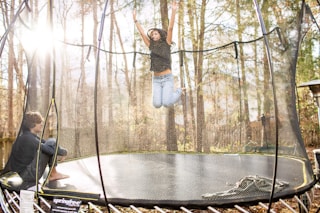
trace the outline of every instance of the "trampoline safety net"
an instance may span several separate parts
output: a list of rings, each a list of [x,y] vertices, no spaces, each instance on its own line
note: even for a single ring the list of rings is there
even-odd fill
[[[193,67],[194,53],[190,39],[186,41],[184,49],[180,49],[178,43],[172,46],[172,71],[175,78],[176,87],[186,87],[186,96],[183,95],[180,103],[171,108],[153,108],[152,103],[152,74],[149,70],[150,64],[148,52],[130,20],[123,21],[120,29],[123,41],[120,46],[117,36],[110,36],[110,7],[107,12],[100,51],[91,34],[85,33],[80,37],[81,26],[73,23],[80,22],[81,16],[75,16],[78,7],[70,5],[69,17],[65,19],[66,28],[64,40],[58,39],[53,50],[47,55],[39,49],[30,49],[28,40],[20,40],[25,52],[27,76],[26,110],[40,111],[46,118],[45,137],[56,137],[60,146],[68,150],[67,160],[58,164],[58,171],[69,174],[70,178],[48,183],[43,186],[43,193],[58,196],[72,196],[105,204],[107,198],[108,202],[121,205],[138,204],[144,206],[152,205],[175,206],[202,206],[213,205],[220,206],[238,203],[265,201],[269,200],[277,162],[274,198],[289,197],[310,189],[314,182],[313,172],[302,140],[297,116],[294,78],[295,74],[291,66],[293,61],[293,47],[288,47],[282,38],[284,34],[281,28],[275,26],[265,35],[269,42],[273,69],[272,74],[269,68],[264,39],[260,33],[248,33],[255,31],[260,32],[258,19],[250,28],[246,28],[241,40],[235,33],[224,29],[218,30],[211,28],[217,24],[233,25],[223,17],[228,16],[228,12],[219,18],[207,17],[215,23],[206,32],[204,49],[200,51],[203,57],[200,81],[198,68]],[[21,37],[30,32],[32,28],[27,18],[31,14],[25,9],[15,24],[15,35]],[[153,20],[147,20],[148,15],[152,16],[151,2],[139,6],[140,20],[145,27],[150,26]],[[59,11],[60,1],[55,1],[56,6],[53,11],[53,30],[57,33],[62,29]],[[120,20],[132,12],[130,7],[123,6],[115,15]],[[67,37],[73,30],[80,33],[74,37]],[[179,43],[181,38],[174,34],[174,41]],[[207,3],[223,5],[226,1]],[[176,34],[181,23],[176,23]],[[91,32],[89,23],[86,29]]]

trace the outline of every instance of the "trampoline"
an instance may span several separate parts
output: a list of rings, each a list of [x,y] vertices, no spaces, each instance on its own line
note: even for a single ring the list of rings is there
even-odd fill
[[[206,49],[189,49],[188,43],[184,48],[172,47],[172,68],[175,76],[179,76],[179,86],[187,88],[187,97],[183,96],[181,104],[169,109],[165,108],[155,109],[151,103],[151,75],[147,68],[149,57],[147,50],[138,47],[143,41],[135,40],[136,32],[132,31],[131,39],[124,40],[123,49],[116,45],[107,50],[104,42],[109,37],[103,33],[104,25],[101,26],[97,44],[88,45],[84,41],[75,39],[73,43],[64,39],[44,57],[44,54],[36,49],[27,49],[28,42],[21,38],[21,44],[25,49],[25,61],[27,69],[25,103],[23,111],[40,111],[45,117],[44,137],[56,137],[59,145],[67,149],[68,153],[66,161],[58,163],[58,170],[69,175],[70,178],[50,182],[43,180],[42,188],[37,193],[48,198],[57,197],[75,198],[105,206],[109,204],[124,206],[135,205],[143,207],[152,207],[156,205],[161,207],[178,208],[182,206],[202,209],[208,206],[227,207],[237,204],[251,205],[260,202],[273,202],[282,198],[290,198],[304,193],[313,187],[316,181],[302,138],[296,106],[295,66],[302,35],[289,33],[276,26],[265,31],[258,7],[256,9],[259,19],[256,24],[261,25],[262,37],[251,33],[252,27],[245,28],[241,42],[234,32],[228,38],[214,28],[215,24],[209,24],[210,38],[204,39]],[[22,18],[15,21],[17,37],[29,31],[28,22]],[[200,54],[203,59],[201,70],[191,70],[194,53]],[[116,12],[118,16],[125,17],[133,9],[126,4],[122,9]],[[226,24],[224,15],[219,15],[214,20],[218,26]],[[102,16],[100,23],[105,23],[107,5],[100,9]],[[151,10],[145,3],[140,9],[147,17]],[[289,46],[283,38],[289,34],[295,42]],[[217,8],[215,4],[227,4],[226,0],[218,3],[209,0],[210,8]],[[61,14],[51,6],[51,19],[57,18],[54,14]],[[70,6],[70,13],[79,14],[78,9]],[[29,11],[19,11],[21,17],[28,15]],[[213,43],[210,37],[214,37],[219,40]],[[131,21],[126,29],[130,33]],[[129,69],[128,60],[134,65]],[[183,30],[184,23],[178,24]],[[75,29],[65,29],[70,32]],[[51,22],[53,30],[55,25]]]
[[[109,203],[125,206],[133,205],[154,207],[154,205],[177,208],[181,206],[193,208],[205,208],[209,206],[231,206],[235,204],[264,202],[268,201],[271,188],[271,184],[269,191],[263,191],[258,188],[251,188],[246,191],[241,191],[233,193],[228,193],[229,189],[236,188],[236,183],[245,177],[253,176],[264,177],[272,179],[273,175],[274,156],[257,154],[220,154],[212,155],[198,154],[154,153],[150,154],[137,153],[133,154],[114,154],[101,156],[103,177]],[[48,183],[44,189],[44,195],[67,196],[78,197],[84,199],[83,193],[87,194],[85,198],[102,205],[105,201],[100,182],[97,159],[93,157],[63,163],[59,165],[59,170],[70,174],[70,178]],[[284,186],[275,194],[275,198],[292,196],[297,193],[309,190],[313,183],[313,177],[305,171],[307,162],[302,159],[295,159],[288,157],[279,157],[278,179],[289,184]],[[215,196],[205,197],[204,195],[209,193]]]

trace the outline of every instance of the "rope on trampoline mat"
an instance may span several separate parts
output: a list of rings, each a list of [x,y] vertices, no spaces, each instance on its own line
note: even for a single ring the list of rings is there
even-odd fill
[[[243,178],[235,184],[235,187],[229,190],[220,192],[210,193],[203,194],[202,197],[203,199],[212,200],[221,199],[221,197],[225,197],[225,199],[231,199],[237,197],[243,197],[249,193],[253,195],[260,194],[268,194],[271,192],[272,186],[272,182],[273,180],[269,178],[263,177],[257,175],[253,176],[250,175]],[[274,192],[276,193],[279,192],[289,185],[289,183],[284,181],[278,180],[277,180],[275,184],[275,188]]]

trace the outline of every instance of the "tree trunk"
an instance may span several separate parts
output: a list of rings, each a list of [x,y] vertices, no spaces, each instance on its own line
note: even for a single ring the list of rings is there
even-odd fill
[[[240,90],[239,90],[242,95],[240,95],[240,96],[244,103],[240,103],[240,118],[239,120],[241,129],[240,130],[240,142],[242,142],[243,137],[246,143],[247,142],[251,139],[252,136],[249,117],[249,110],[248,95],[247,88],[248,88],[247,84],[246,75],[246,71],[244,61],[244,56],[243,45],[239,45],[239,51],[238,60],[240,59],[241,80],[241,84],[242,86]],[[240,14],[241,8],[240,1],[236,0],[236,6],[237,22],[237,26],[242,26],[241,20],[241,12]],[[243,34],[242,28],[240,27],[239,28],[237,32],[238,34],[238,39],[239,41],[243,41],[242,32]],[[246,135],[242,136],[242,127],[244,125],[245,130],[245,134]],[[242,110],[242,106],[243,104],[243,108]]]
[[[136,103],[135,98],[132,93],[131,83],[130,79],[129,74],[128,62],[126,54],[121,55],[123,56],[124,70],[123,70],[124,72],[127,89],[128,94],[130,102],[133,106],[136,106]],[[122,52],[126,52],[121,35],[120,29],[117,21],[116,16],[114,16],[114,24],[116,29],[117,37],[118,37],[121,49]]]
[[[8,41],[9,46],[8,57],[8,94],[7,98],[8,102],[8,129],[9,137],[13,137],[15,130],[14,132],[13,115],[13,82],[13,78],[14,66],[13,68],[15,58],[14,53],[14,44],[13,40],[14,36],[14,32],[12,31],[9,32]],[[14,10],[11,10],[10,15],[10,20],[13,20],[14,14]],[[11,4],[11,8],[14,8],[15,1],[12,1]]]
[[[174,107],[171,107],[167,109],[166,130],[167,150],[170,151],[177,151],[177,139],[175,125],[175,112]],[[165,0],[160,0],[161,16],[162,24],[162,28],[164,29],[168,29],[168,14],[167,1]]]
[[[198,58],[196,66],[196,77],[197,99],[197,133],[196,148],[197,152],[202,152],[203,150],[203,140],[205,132],[205,121],[204,108],[203,87],[203,53],[204,52],[200,51],[198,53]],[[202,50],[204,49],[204,42],[205,24],[204,22],[205,20],[206,0],[202,0],[201,8],[200,25],[198,40],[199,45],[196,50]],[[206,146],[204,151],[209,151],[210,147]]]
[[[197,49],[198,51],[198,42],[197,33],[198,31],[196,27],[195,22],[194,16],[197,16],[197,14],[194,14],[194,12],[193,8],[195,7],[195,3],[194,0],[188,0],[187,7],[187,12],[189,20],[190,26],[190,35],[192,43],[192,48],[194,51],[193,53],[192,51],[193,63],[195,74],[195,76],[197,76],[198,70],[197,66],[198,64],[198,55],[196,51]],[[196,120],[195,115],[192,121],[194,123],[195,127],[194,141],[194,145],[193,145],[198,151],[198,124],[198,120]],[[196,81],[196,87],[198,90],[198,85]],[[197,102],[198,100],[198,96],[196,100]],[[197,79],[197,77],[194,78]],[[198,112],[199,111],[195,112],[198,113]]]
[[[185,53],[186,52],[182,51],[185,47],[184,39],[185,35],[183,24],[184,5],[180,3],[180,9],[178,23],[179,28],[178,29],[178,39],[179,37],[178,45],[178,49],[182,52],[179,52],[179,56],[180,60],[179,59],[180,67],[180,84],[181,88],[189,88],[189,91],[191,91],[191,84],[185,85],[186,80],[188,83],[190,80],[190,76],[188,75],[187,77],[187,72],[185,72],[185,68],[187,71],[188,67],[186,65],[184,70],[184,65]],[[189,134],[193,132],[191,128],[191,132],[187,131],[188,129],[188,121],[187,106],[188,104],[185,96],[182,95],[183,109],[184,132],[183,143],[183,150],[186,151],[186,145],[188,137]]]

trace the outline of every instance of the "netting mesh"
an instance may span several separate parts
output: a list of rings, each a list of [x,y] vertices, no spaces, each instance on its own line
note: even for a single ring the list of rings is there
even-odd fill
[[[85,59],[83,68],[74,66],[68,68],[64,61],[68,58],[68,63],[72,64],[81,57],[76,53],[87,52],[89,47],[74,46],[61,43],[63,52],[56,51],[56,81],[51,80],[50,89],[55,83],[55,100],[57,104],[59,120],[59,132],[60,143],[70,149],[70,157],[95,155],[94,136],[94,105],[97,104],[99,143],[102,153],[130,151],[167,151],[166,133],[167,115],[167,109],[154,109],[151,103],[151,74],[145,69],[131,68],[129,81],[126,81],[126,75],[116,66],[109,70],[107,61],[101,60],[99,79],[96,83],[94,77],[94,59]],[[269,151],[274,148],[276,139],[273,88],[271,84],[269,72],[266,66],[266,59],[263,38],[254,42],[242,43],[233,43],[225,47],[213,49],[205,53],[204,73],[201,85],[203,89],[205,124],[203,146],[202,150],[206,152],[226,152]],[[284,59],[278,60],[282,50],[280,44],[273,47],[273,57],[275,61],[274,72],[274,78],[276,85],[277,106],[279,110],[279,143],[282,153],[305,157],[305,152],[300,137],[295,109],[294,88],[291,81],[292,74],[287,66],[291,65]],[[194,138],[195,130],[191,120],[191,109],[195,114],[196,94],[196,85],[190,84],[191,93],[187,93],[186,121],[183,117],[183,105],[175,105],[175,116],[178,151],[196,151]],[[41,67],[32,69],[30,75],[41,81],[45,76]],[[172,53],[174,73],[185,67],[179,67],[178,53]],[[269,38],[272,43],[278,43],[279,39],[276,33],[270,33]],[[94,86],[95,82],[98,88],[98,98],[96,104],[94,100]],[[145,55],[138,54],[135,61],[148,60]],[[134,84],[136,92],[128,91],[127,83]],[[40,84],[37,88],[40,94],[48,85]],[[34,109],[41,108],[42,101],[38,99],[38,105],[31,107]],[[236,55],[239,49],[244,50],[242,56]],[[53,131],[57,133],[55,125],[51,125]],[[106,58],[111,53],[107,53],[100,58]],[[192,53],[186,53],[186,58],[191,57]],[[191,100],[194,108],[189,108]],[[53,124],[57,121],[50,120]]]

